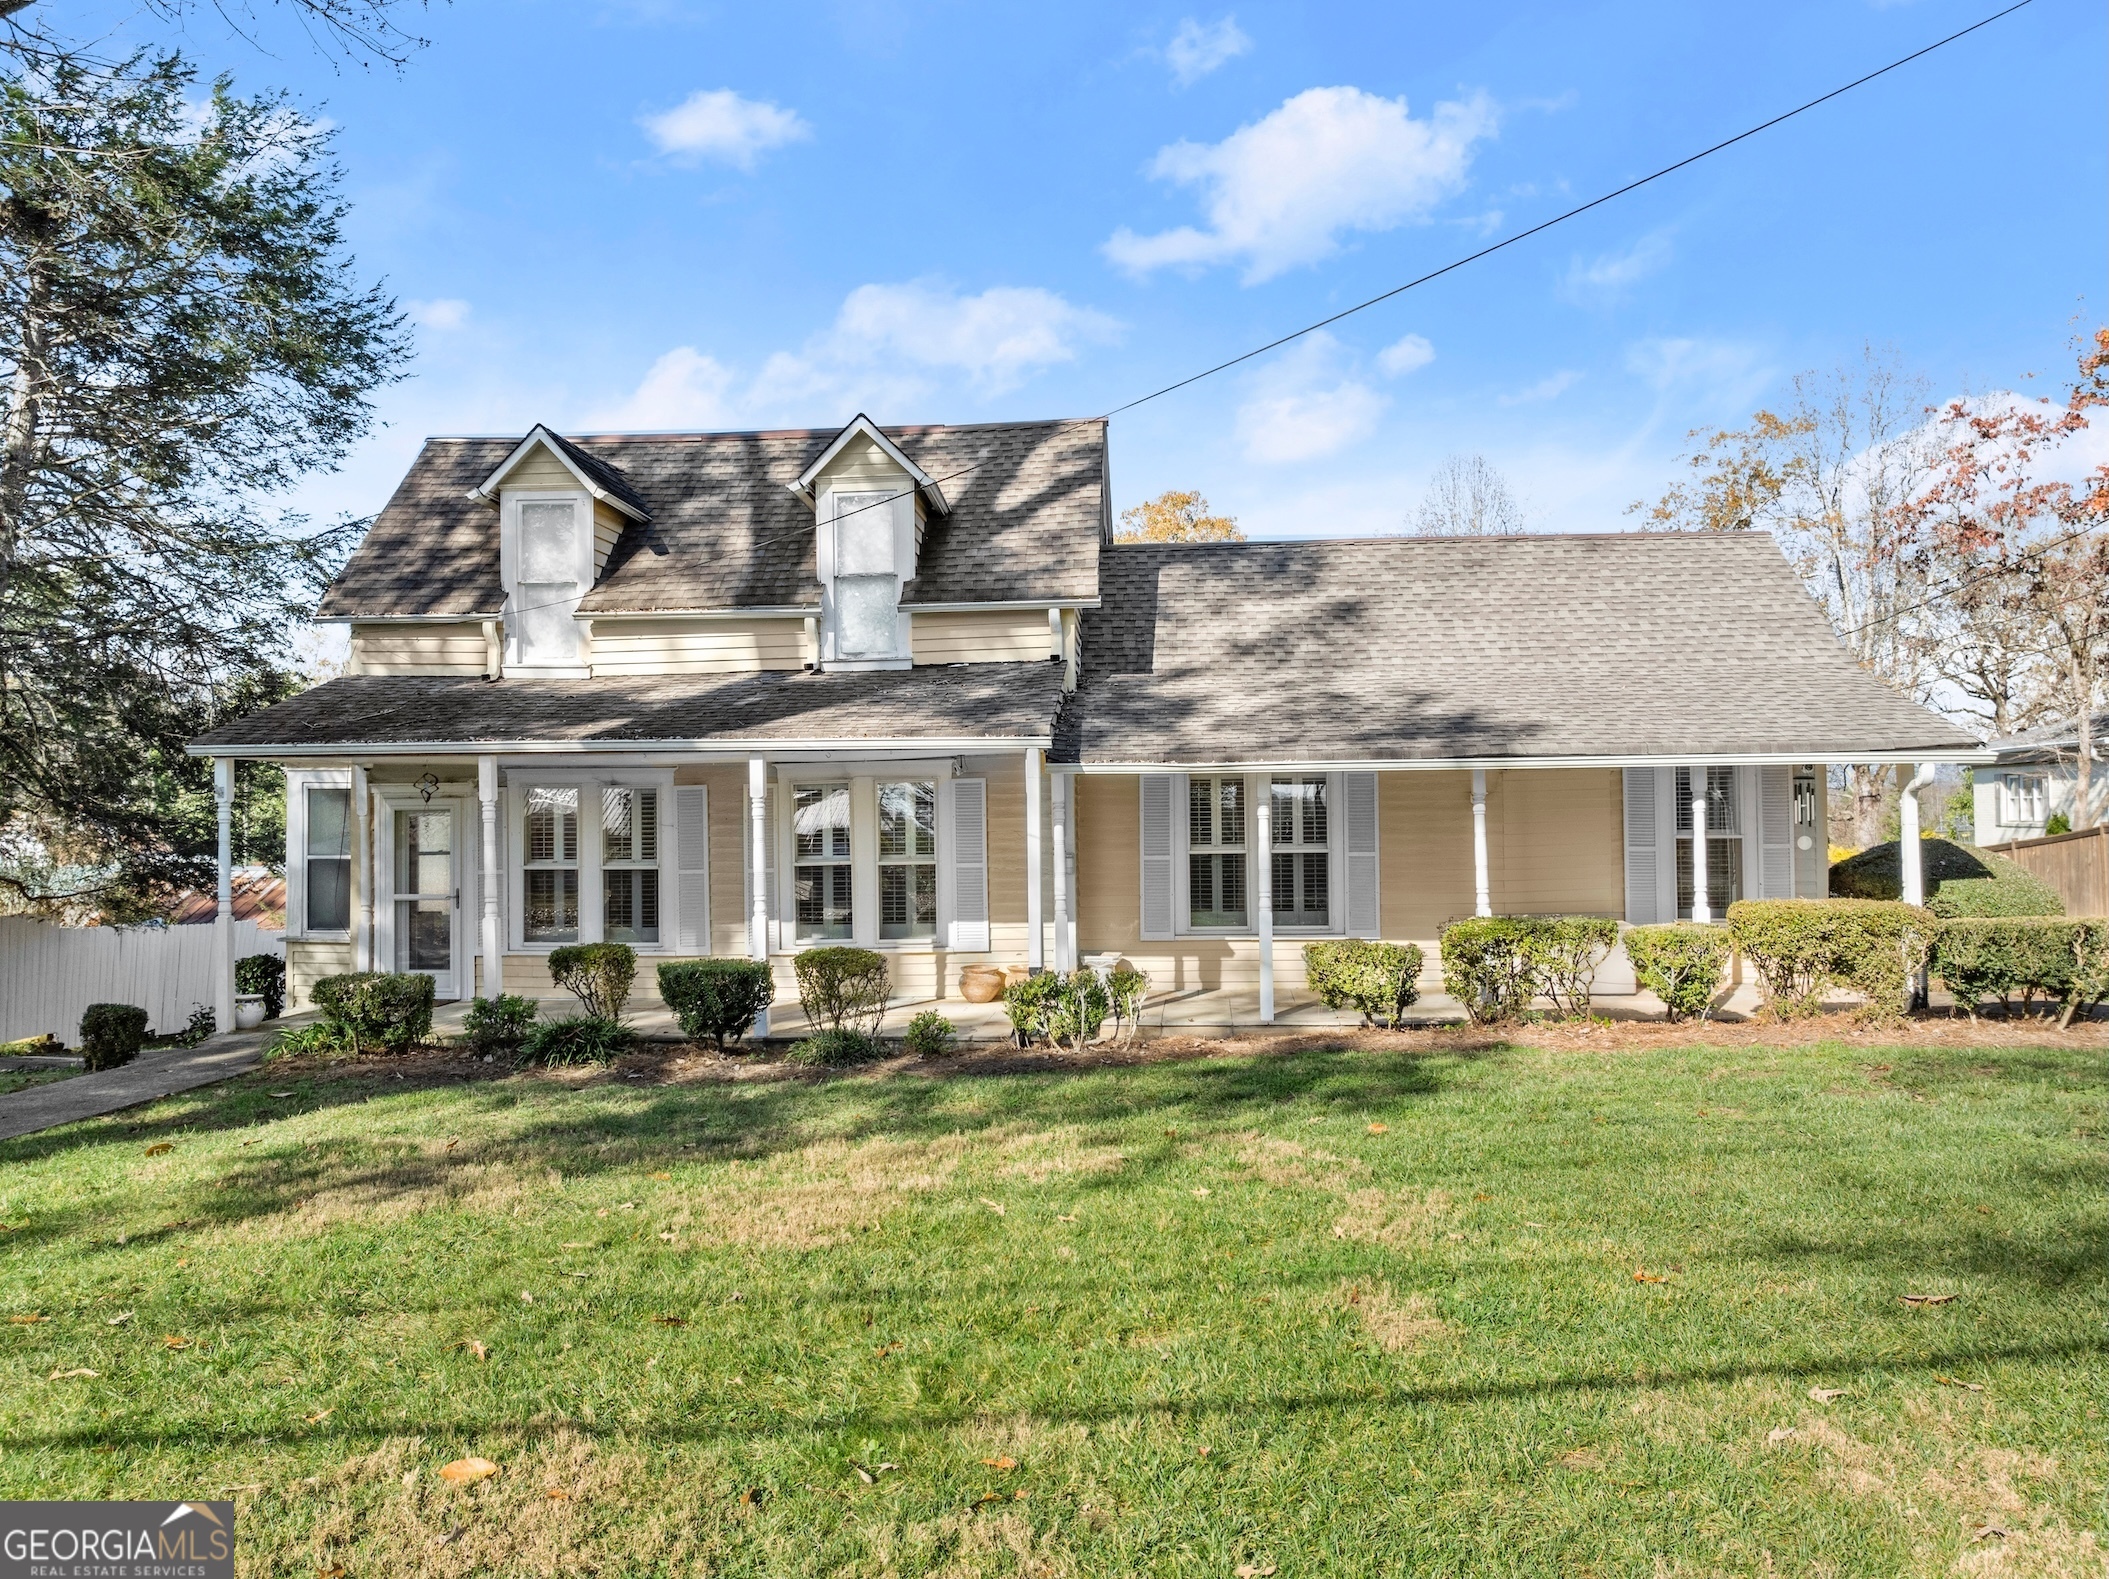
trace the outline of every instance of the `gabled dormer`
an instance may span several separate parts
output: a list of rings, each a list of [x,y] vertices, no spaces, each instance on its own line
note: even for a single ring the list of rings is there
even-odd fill
[[[649,522],[648,510],[620,474],[545,426],[538,424],[469,496],[496,506],[500,513],[500,568],[504,591],[504,668],[510,675],[550,678],[585,677],[590,671],[590,622],[577,618],[578,604],[598,577],[626,522]]]
[[[911,617],[900,608],[902,585],[914,577],[927,519],[950,513],[940,480],[932,477],[861,412],[834,438],[790,486],[815,511],[816,573],[823,589],[819,660],[828,669],[909,667],[912,662]]]

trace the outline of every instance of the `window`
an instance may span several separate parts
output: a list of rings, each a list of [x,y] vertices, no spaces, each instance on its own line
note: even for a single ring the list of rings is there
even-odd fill
[[[308,787],[305,792],[305,929],[308,933],[349,931],[350,922],[350,891],[351,791],[345,788]]]
[[[2003,823],[2009,826],[2025,827],[2045,823],[2048,815],[2047,779],[2044,775],[2022,774],[2006,774],[2002,780],[2004,810]]]
[[[653,944],[660,940],[659,806],[657,790],[609,787],[602,790],[602,853],[604,904],[604,941]]]
[[[838,657],[895,657],[898,643],[895,547],[895,495],[887,492],[832,493],[835,534],[833,593]]]
[[[535,787],[526,791],[524,814],[523,885],[523,938],[526,943],[570,943],[579,940],[578,882],[578,788]]]
[[[526,664],[572,664],[578,660],[578,641],[573,612],[578,594],[578,538],[575,520],[575,500],[528,500],[519,504],[519,563],[515,605],[520,661]]]
[[[1729,904],[1742,897],[1742,844],[1734,768],[1712,767],[1706,769],[1707,894],[1709,910],[1718,918]],[[1690,769],[1680,768],[1676,772],[1677,900],[1679,917],[1690,919],[1695,898],[1693,855],[1692,781]]]
[[[800,939],[848,939],[853,933],[853,874],[850,832],[850,791],[847,783],[797,785],[793,798],[795,938]]]
[[[881,939],[932,938],[936,932],[936,825],[937,787],[934,781],[887,782],[878,785],[880,930]]]
[[[1279,925],[1325,927],[1330,923],[1329,896],[1330,861],[1327,780],[1322,776],[1273,779],[1270,788],[1271,901],[1274,920]]]
[[[1245,780],[1238,776],[1193,776],[1189,781],[1189,925],[1196,927],[1238,927],[1247,925],[1245,843]]]

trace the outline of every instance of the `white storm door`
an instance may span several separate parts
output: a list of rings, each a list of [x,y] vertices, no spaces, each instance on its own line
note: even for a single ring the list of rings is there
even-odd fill
[[[422,973],[433,977],[435,999],[447,1002],[461,997],[463,837],[466,826],[459,801],[436,801],[389,804],[386,826],[389,847],[383,869],[389,882],[383,898],[386,927],[382,968],[395,973]]]

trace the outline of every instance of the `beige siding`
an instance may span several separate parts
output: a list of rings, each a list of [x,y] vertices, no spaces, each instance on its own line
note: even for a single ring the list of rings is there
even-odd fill
[[[502,479],[501,489],[556,491],[580,491],[580,480],[544,445],[538,444],[517,466]]]
[[[1430,943],[1448,920],[1471,915],[1474,903],[1470,774],[1466,772],[1400,772],[1379,774],[1379,810],[1381,930],[1388,939]]]
[[[1519,915],[1566,914],[1623,915],[1622,777],[1616,769],[1576,769],[1499,772],[1489,774],[1489,851],[1493,906],[1497,913]]]
[[[899,492],[909,486],[910,478],[870,440],[859,438],[844,448],[815,481],[816,487],[823,483],[831,483],[853,490],[886,489]]]
[[[439,626],[353,626],[351,638],[351,670],[354,674],[479,676],[486,671],[486,644],[480,622]]]
[[[289,938],[285,944],[287,967],[287,1011],[306,1010],[314,1007],[311,996],[313,984],[322,977],[348,973],[353,970],[353,945],[349,942],[306,941]]]
[[[626,517],[604,502],[594,500],[594,521],[595,543],[594,570],[596,579],[605,568],[609,557],[628,522]]]
[[[671,618],[663,619],[606,619],[595,621],[592,660],[595,675],[705,674],[799,669],[804,661],[803,625],[800,619],[708,620]]]
[[[997,610],[965,612],[914,613],[912,623],[912,658],[918,666],[971,662],[1047,661],[1052,645],[1045,610]]]

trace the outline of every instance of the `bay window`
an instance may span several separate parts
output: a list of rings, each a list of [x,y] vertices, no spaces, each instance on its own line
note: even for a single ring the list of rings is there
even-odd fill
[[[1730,903],[1743,897],[1743,838],[1735,768],[1715,766],[1705,769],[1706,874],[1709,910],[1718,918]],[[1693,778],[1691,768],[1675,770],[1677,907],[1680,918],[1691,919],[1695,896],[1694,873]]]
[[[1330,840],[1326,777],[1316,775],[1274,779],[1270,786],[1271,902],[1276,925],[1322,927],[1330,925]]]
[[[657,790],[609,786],[601,791],[602,878],[604,907],[604,940],[610,942],[656,944],[660,938],[659,801]]]
[[[578,787],[532,787],[526,790],[523,825],[523,940],[529,944],[569,944],[579,941],[579,791]]]
[[[852,863],[849,786],[847,782],[797,785],[792,802],[794,850],[794,936],[801,941],[851,938],[854,922],[854,867]]]
[[[934,938],[937,919],[937,784],[933,781],[884,782],[877,786],[880,936],[885,939]]]
[[[1245,834],[1246,785],[1243,776],[1192,776],[1189,781],[1188,834],[1189,858],[1189,925],[1199,928],[1243,927],[1247,924]]]

